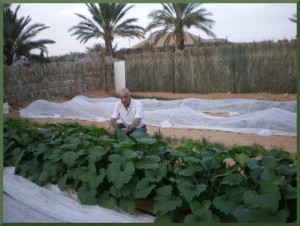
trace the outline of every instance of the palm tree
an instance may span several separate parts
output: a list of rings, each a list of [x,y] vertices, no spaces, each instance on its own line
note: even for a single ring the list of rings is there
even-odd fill
[[[145,29],[143,27],[136,25],[132,24],[138,20],[136,18],[132,18],[121,21],[127,13],[134,5],[130,6],[126,8],[127,4],[123,3],[102,3],[94,4],[91,3],[87,4],[88,10],[92,16],[92,19],[89,19],[83,15],[75,14],[84,20],[79,23],[79,24],[70,28],[69,31],[73,31],[72,35],[76,35],[78,40],[85,43],[92,38],[100,38],[104,40],[105,44],[105,56],[112,56],[113,52],[113,48],[112,46],[113,40],[117,37],[127,37],[132,38],[136,37],[140,39],[140,38],[144,38]]]
[[[211,29],[215,22],[207,17],[212,15],[212,13],[208,12],[203,8],[198,8],[202,3],[161,3],[163,7],[163,10],[156,10],[151,12],[148,17],[153,19],[146,29],[148,31],[152,31],[152,29],[158,28],[159,30],[151,33],[151,36],[155,36],[154,41],[154,45],[163,37],[168,34],[164,44],[166,45],[169,44],[172,38],[175,40],[176,45],[176,49],[184,50],[184,34],[185,30],[194,27],[199,29],[205,32],[209,36],[215,37],[215,34],[211,30]]]
[[[18,5],[14,12],[10,8],[11,4],[4,4],[3,9],[3,19],[4,41],[4,64],[8,65],[12,65],[15,61],[23,57],[30,59],[40,59],[47,50],[46,44],[52,44],[56,42],[48,39],[32,40],[37,34],[43,30],[49,28],[44,25],[45,24],[37,23],[30,25],[31,19],[28,15],[25,19],[25,17],[17,18],[17,13],[21,5]],[[39,49],[42,53],[40,55],[32,54],[31,51],[35,49]]]
[[[104,45],[99,43],[95,43],[92,47],[86,47],[86,49],[88,53],[101,52],[105,52],[105,47]],[[113,52],[115,52],[117,49],[117,44],[115,44],[113,48]]]

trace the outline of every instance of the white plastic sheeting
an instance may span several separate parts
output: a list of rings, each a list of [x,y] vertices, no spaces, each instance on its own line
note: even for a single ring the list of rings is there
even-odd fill
[[[181,128],[200,129],[217,130],[233,132],[257,134],[262,136],[281,135],[296,136],[296,101],[271,101],[248,99],[223,99],[211,100],[192,98],[172,100],[141,99],[140,101],[144,104],[145,114],[145,121],[147,125],[159,126],[163,128]],[[114,97],[102,98],[90,98],[83,96],[77,96],[72,99],[63,103],[55,103],[43,100],[37,100],[33,102],[28,106],[20,111],[20,116],[26,118],[60,118],[75,119],[104,122],[110,119],[113,109],[114,104],[118,99]],[[226,115],[222,117],[211,115],[219,112]]]
[[[29,223],[44,222],[61,222],[65,223],[69,222],[76,223],[105,223],[120,223],[150,223],[154,221],[154,217],[150,215],[139,212],[134,215],[130,215],[123,212],[118,212],[114,210],[92,205],[83,205],[79,203],[74,194],[69,196],[67,193],[61,192],[57,186],[49,185],[41,187],[22,177],[14,174],[14,167],[5,167],[3,174],[3,210],[4,223],[16,223],[25,222]]]

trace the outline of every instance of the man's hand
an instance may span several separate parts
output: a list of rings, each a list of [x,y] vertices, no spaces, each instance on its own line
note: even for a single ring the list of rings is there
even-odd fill
[[[127,134],[128,133],[130,132],[130,129],[126,127],[124,128],[123,128],[120,130]]]
[[[117,119],[111,118],[111,121],[110,119],[109,125],[108,132],[110,136],[115,136],[116,134],[116,132],[114,126],[116,125]]]
[[[116,133],[114,128],[113,127],[109,127],[108,131],[110,136],[115,136]]]

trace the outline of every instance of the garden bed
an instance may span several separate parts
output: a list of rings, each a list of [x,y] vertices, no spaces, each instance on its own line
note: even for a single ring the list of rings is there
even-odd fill
[[[74,188],[81,203],[87,205],[99,205],[109,209],[116,205],[129,214],[134,214],[137,207],[137,201],[146,200],[150,205],[150,212],[156,216],[156,222],[296,222],[296,173],[297,167],[295,161],[290,158],[289,153],[281,149],[275,148],[268,150],[259,145],[247,146],[238,145],[228,148],[207,142],[206,138],[199,142],[184,139],[177,148],[164,141],[160,133],[156,133],[152,136],[141,134],[134,134],[129,137],[117,130],[117,138],[109,137],[106,130],[102,128],[83,126],[77,123],[36,124],[26,120],[5,120],[4,127],[4,166],[15,166],[17,173],[41,186],[51,183],[56,184],[63,191],[69,184]]]

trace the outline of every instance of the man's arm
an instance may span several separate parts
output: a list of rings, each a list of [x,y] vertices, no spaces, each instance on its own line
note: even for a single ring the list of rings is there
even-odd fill
[[[135,118],[131,124],[129,125],[129,129],[132,130],[134,129],[140,124],[141,118]]]
[[[111,118],[109,122],[109,126],[108,130],[109,134],[113,136],[114,134],[115,136],[115,131],[114,126],[116,125],[117,119]]]

